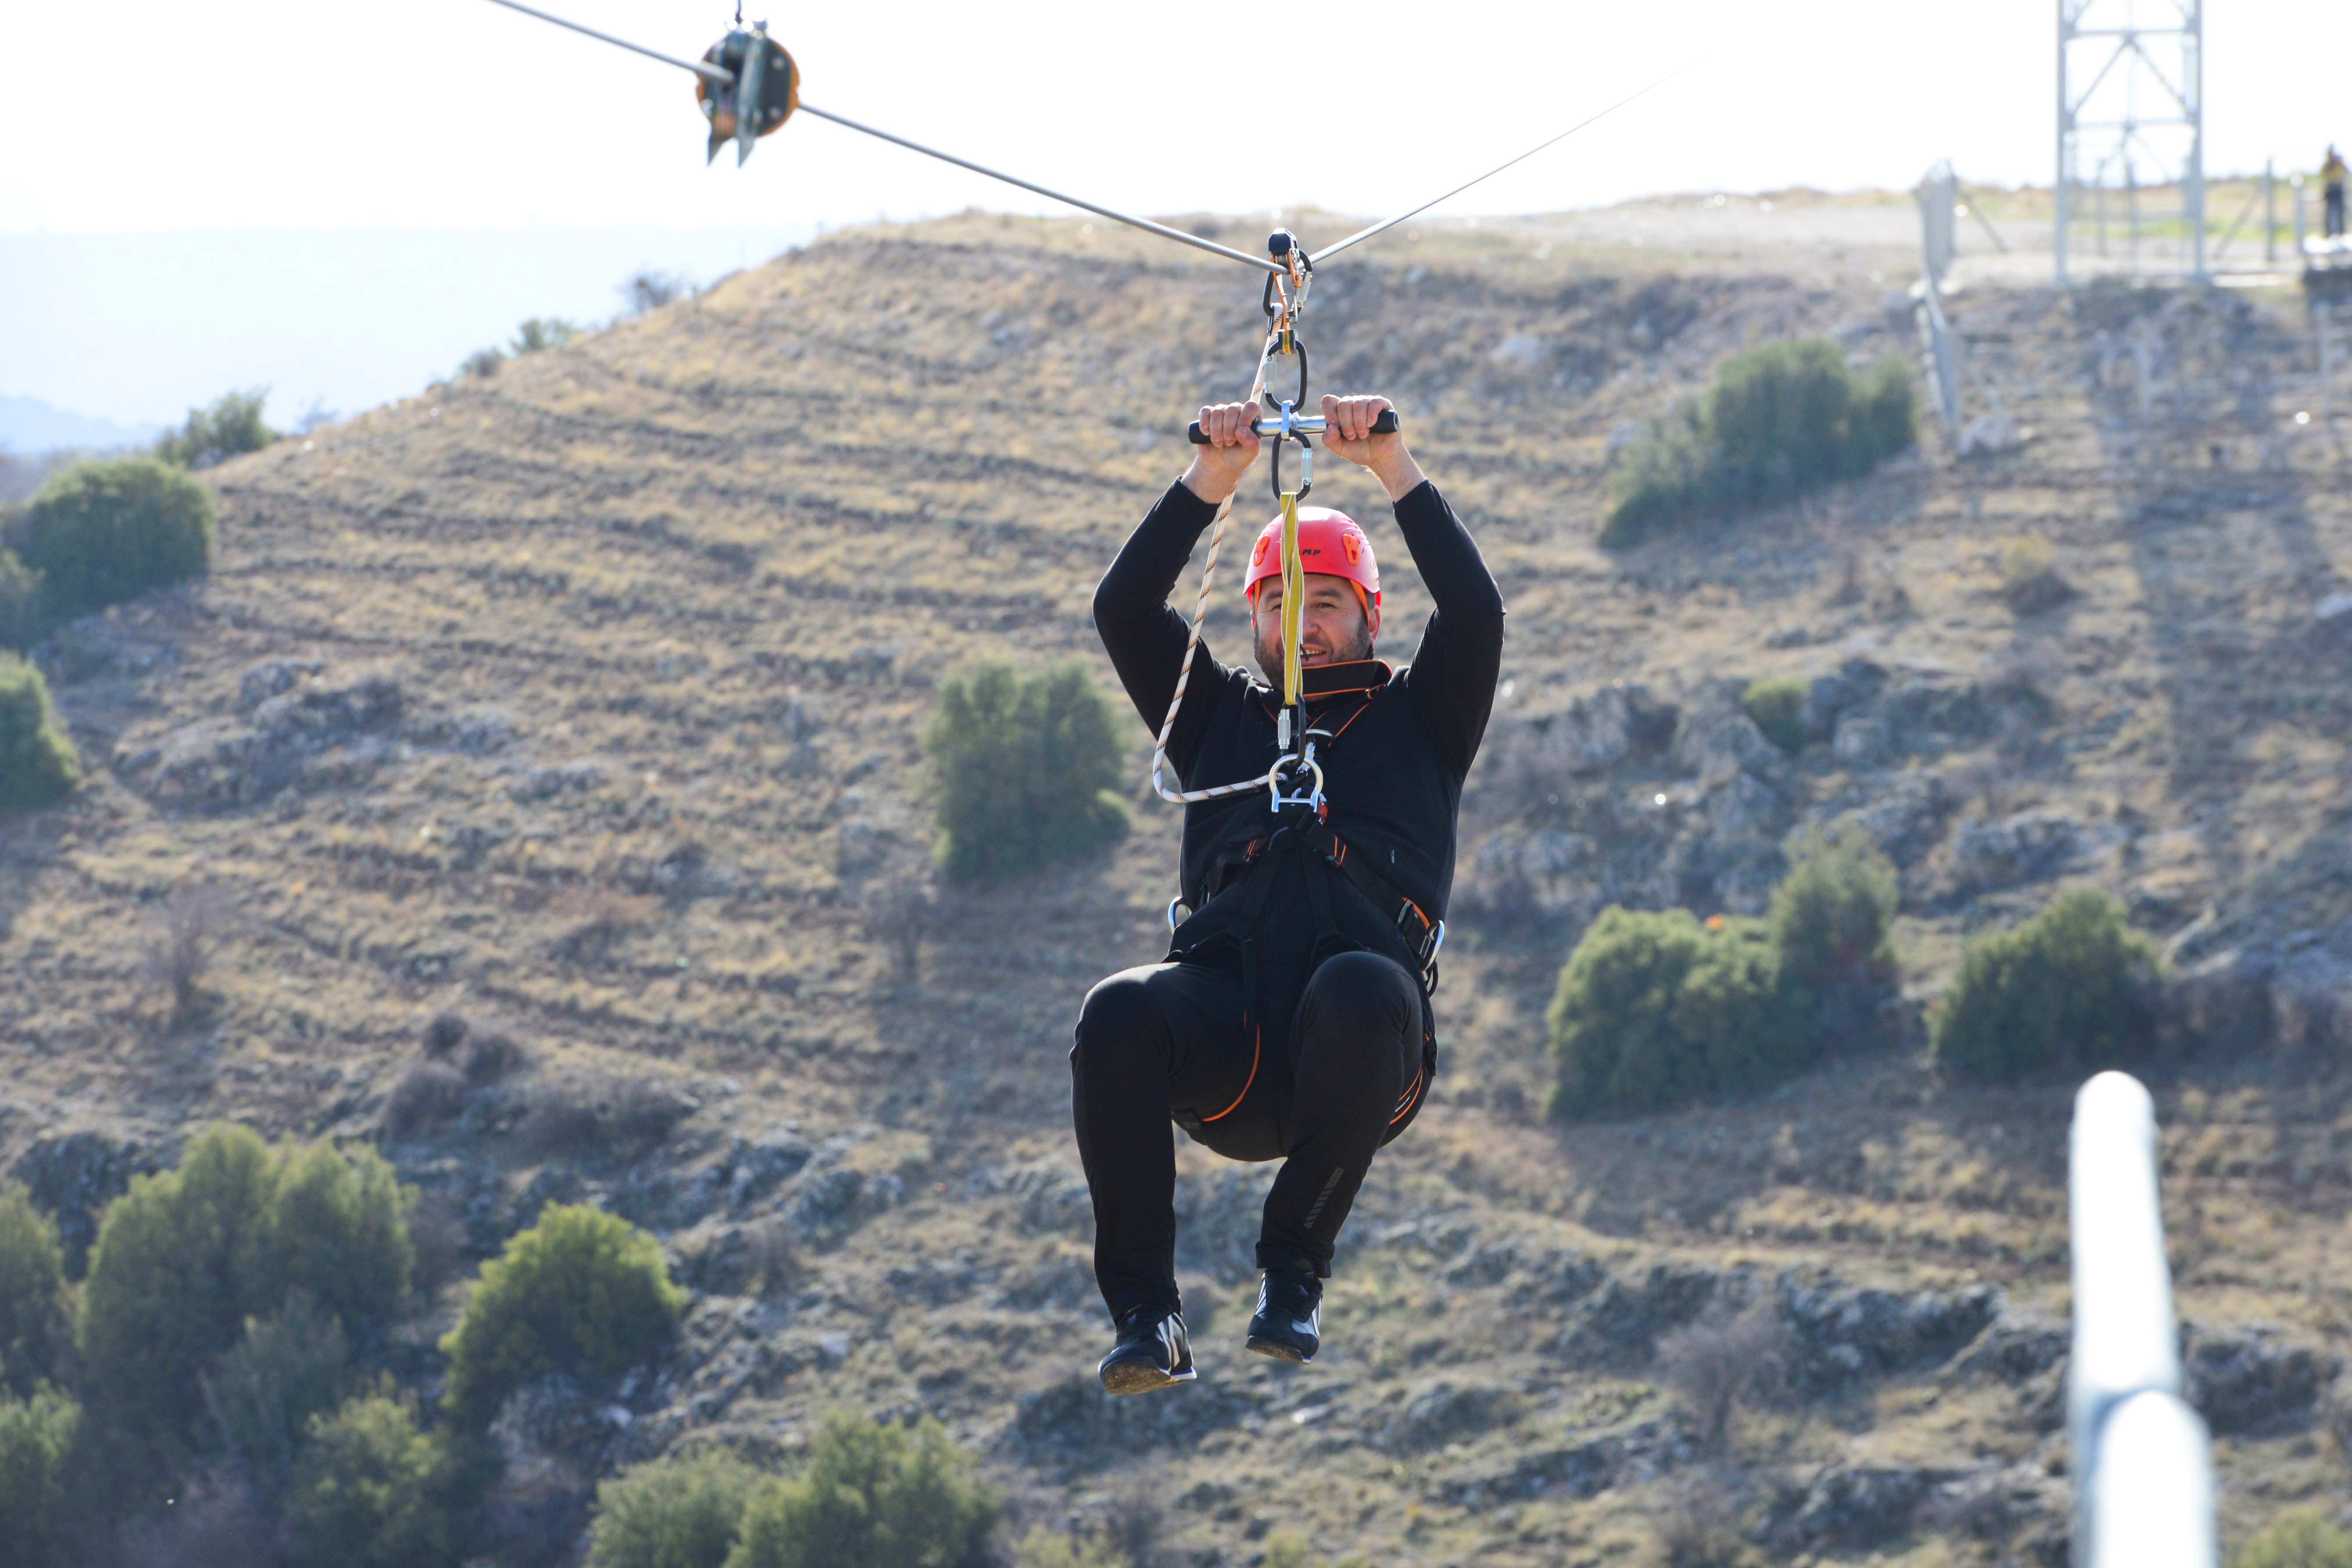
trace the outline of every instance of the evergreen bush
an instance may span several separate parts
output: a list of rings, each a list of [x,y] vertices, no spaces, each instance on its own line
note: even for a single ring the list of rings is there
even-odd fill
[[[155,1443],[169,1458],[207,1426],[198,1375],[243,1338],[247,1319],[268,1319],[286,1310],[295,1290],[305,1290],[359,1342],[381,1336],[398,1314],[411,1263],[404,1215],[408,1198],[373,1151],[347,1157],[325,1146],[269,1148],[247,1129],[216,1125],[192,1140],[177,1169],[133,1178],[129,1191],[107,1209],[91,1252],[79,1335],[89,1389],[108,1416]]]
[[[192,408],[182,429],[163,438],[154,448],[157,458],[180,468],[203,469],[230,458],[266,447],[278,438],[278,433],[269,427],[262,416],[268,391],[268,387],[226,393],[206,408]]]
[[[30,1394],[37,1381],[58,1376],[58,1354],[69,1342],[63,1251],[55,1220],[35,1206],[23,1183],[0,1181],[0,1385],[21,1396]]]
[[[28,650],[46,632],[46,621],[42,612],[42,580],[40,574],[26,567],[12,549],[0,545],[0,649]]]
[[[1646,912],[1611,907],[1589,929],[1562,970],[1547,1017],[1558,1077],[1549,1100],[1552,1115],[1568,1118],[1656,1110],[1704,1097],[1754,1088],[1785,1076],[1804,1065],[1811,998],[1774,948],[1764,921],[1717,917],[1703,924],[1685,910]]]
[[[477,1428],[487,1426],[509,1393],[549,1372],[610,1377],[636,1361],[673,1327],[685,1307],[685,1293],[671,1282],[656,1238],[623,1219],[585,1205],[549,1205],[533,1226],[509,1238],[499,1257],[486,1263],[456,1326],[440,1342],[450,1366],[446,1405],[457,1419]]]
[[[44,1385],[24,1399],[0,1395],[0,1563],[14,1568],[64,1568],[68,1561],[68,1532],[78,1521],[76,1472],[81,1464],[81,1411],[71,1399]]]
[[[243,1338],[215,1362],[201,1381],[207,1413],[231,1460],[261,1496],[274,1498],[285,1489],[312,1417],[335,1407],[348,1392],[352,1367],[343,1326],[306,1290],[296,1289],[283,1310],[267,1319],[247,1321]]]
[[[587,1568],[722,1568],[737,1541],[748,1500],[761,1480],[757,1470],[724,1449],[709,1449],[695,1455],[665,1458],[628,1468],[597,1487]]]
[[[2318,1512],[2304,1511],[2281,1516],[2246,1541],[2228,1557],[2229,1568],[2352,1568],[2352,1531],[2332,1523]]]
[[[354,1398],[334,1411],[312,1418],[285,1506],[297,1563],[304,1568],[446,1568],[461,1560],[463,1518],[478,1488],[481,1463],[469,1449],[443,1435],[422,1432],[408,1406],[383,1394]]]
[[[577,335],[578,330],[572,322],[559,318],[531,318],[520,323],[516,336],[509,345],[509,352],[517,357],[565,344]]]
[[[1824,338],[1769,343],[1731,356],[1705,396],[1679,406],[1629,448],[1616,481],[1614,502],[1599,536],[1604,547],[1625,546],[1703,515],[1739,512],[1780,502],[1837,481],[1864,475],[1915,441],[1914,395],[1909,371],[1893,356],[1864,374],[1849,371],[1837,346]]]
[[[1001,1507],[1000,1498],[978,1479],[974,1458],[955,1446],[937,1422],[927,1417],[909,1428],[839,1413],[828,1418],[810,1449],[807,1468],[798,1478],[770,1483],[754,1494],[744,1513],[741,1534],[725,1568],[977,1568],[987,1561],[988,1542]]]
[[[996,880],[1060,860],[1093,853],[1125,834],[1127,815],[1115,796],[1121,760],[1111,709],[1080,665],[1072,660],[1022,677],[1007,663],[986,663],[947,679],[924,742],[939,779],[938,820],[942,834],[941,862],[946,874],[957,880]]]
[[[70,740],[55,721],[46,683],[37,668],[12,655],[0,651],[0,816],[44,808],[68,794],[81,776],[81,763]]]
[[[1900,899],[1896,868],[1861,825],[1846,818],[1826,829],[1809,828],[1789,847],[1790,871],[1772,892],[1767,920],[1781,960],[1801,980],[1811,984],[1880,981],[1892,974],[1893,956],[1889,935]]]
[[[215,524],[211,496],[184,472],[152,458],[134,458],[82,463],[50,479],[34,497],[19,527],[22,564],[42,574],[42,613],[53,619],[68,619],[132,599],[154,588],[202,574],[207,568]]]
[[[1957,978],[1932,1017],[1929,1035],[1937,1063],[1979,1081],[2010,1081],[2061,1065],[2078,1071],[2112,1065],[2146,1054],[2155,1043],[2158,956],[2150,940],[2127,929],[2122,906],[2109,895],[2086,888],[2065,892],[2040,915],[2012,929],[1979,936],[1966,948]]]
[[[1805,739],[1801,712],[1806,689],[1803,681],[1789,677],[1761,679],[1750,683],[1742,693],[1742,708],[1767,738],[1782,751],[1792,754],[1801,749]]]

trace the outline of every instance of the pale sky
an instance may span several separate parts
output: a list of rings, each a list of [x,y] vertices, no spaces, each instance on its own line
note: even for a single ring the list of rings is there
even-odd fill
[[[1460,215],[1572,208],[1662,191],[1910,185],[1941,156],[1974,183],[2048,183],[2053,160],[2054,0],[1690,0],[1685,4],[1393,0],[1262,7],[1060,0],[800,5],[771,13],[814,103],[1131,211],[1321,207],[1367,215],[1412,205],[1695,58],[1700,63],[1646,99],[1444,209]],[[705,165],[690,76],[476,0],[416,0],[366,7],[320,0],[124,0],[107,5],[16,4],[0,16],[0,237],[301,230],[786,230],[984,207],[1037,213],[1052,204],[805,117],[767,139],[745,169]],[[2215,173],[2313,161],[2329,136],[2352,142],[2352,6],[2342,0],[2208,0],[2208,167]],[[18,274],[37,272],[45,308],[85,311],[56,248],[19,248],[18,272],[1,267],[0,391],[59,399],[64,364],[27,352]],[[676,0],[547,0],[544,6],[672,53],[695,56],[729,26],[730,6]],[[182,395],[175,381],[87,412],[147,418]],[[265,279],[210,306],[226,321],[271,293]],[[558,255],[549,264],[548,297],[585,297]],[[2171,0],[2129,0],[2149,17]]]

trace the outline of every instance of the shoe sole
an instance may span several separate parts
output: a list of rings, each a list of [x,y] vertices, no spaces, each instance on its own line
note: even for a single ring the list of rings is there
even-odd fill
[[[1246,1342],[1246,1350],[1266,1357],[1301,1364],[1310,1363],[1313,1359],[1312,1353],[1303,1353],[1294,1346],[1277,1341],[1252,1336]]]
[[[1115,1396],[1150,1392],[1196,1380],[1197,1372],[1190,1368],[1172,1373],[1150,1362],[1138,1359],[1115,1363],[1099,1369],[1099,1378],[1106,1393]]]

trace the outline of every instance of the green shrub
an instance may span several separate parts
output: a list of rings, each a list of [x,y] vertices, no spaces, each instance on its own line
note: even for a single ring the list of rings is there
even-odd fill
[[[1864,474],[1914,442],[1914,396],[1908,369],[1892,357],[1863,374],[1849,371],[1836,344],[1822,338],[1774,342],[1732,355],[1706,395],[1678,407],[1630,448],[1616,480],[1614,501],[1599,537],[1605,547],[1623,546],[1705,514],[1738,512],[1783,501],[1833,482]]]
[[[46,683],[37,668],[8,653],[0,653],[0,816],[45,808],[69,792],[81,776],[81,763],[72,742],[55,721]]]
[[[807,1468],[795,1479],[770,1483],[754,1494],[744,1514],[742,1532],[726,1568],[979,1568],[1000,1508],[999,1497],[978,1479],[973,1457],[954,1446],[938,1422],[927,1418],[910,1428],[838,1413],[828,1418],[811,1447]]]
[[[2246,1541],[2228,1557],[2230,1568],[2352,1568],[2352,1532],[2334,1524],[2319,1513],[2305,1511],[2282,1516]]]
[[[1804,681],[1790,677],[1760,679],[1748,684],[1742,695],[1742,708],[1769,740],[1785,752],[1794,753],[1801,749],[1805,740],[1802,720],[1802,708],[1806,689]]]
[[[74,1475],[80,1455],[81,1411],[70,1399],[44,1385],[26,1400],[0,1395],[0,1562],[16,1568],[60,1568],[68,1562],[65,1536],[76,1517]]]
[[[1003,663],[983,664],[947,680],[924,742],[940,780],[938,819],[942,833],[941,865],[956,880],[991,880],[1096,851],[1124,835],[1128,817],[1113,793],[1121,762],[1110,708],[1079,664],[1066,661],[1024,677]]]
[[[518,357],[570,342],[579,330],[570,321],[556,318],[532,318],[520,323],[517,334],[509,346],[510,353]]]
[[[0,545],[0,647],[20,651],[30,648],[44,634],[47,624],[42,610],[42,577],[25,565],[13,550]]]
[[[50,479],[31,500],[20,528],[18,552],[25,565],[42,574],[42,613],[54,619],[68,619],[130,600],[156,587],[200,575],[207,569],[215,525],[214,501],[202,486],[181,471],[153,459],[137,458],[83,463]]]
[[[351,1357],[342,1325],[306,1290],[296,1289],[283,1310],[265,1320],[248,1320],[243,1338],[214,1363],[202,1384],[207,1411],[232,1460],[263,1494],[274,1497],[285,1488],[311,1419],[341,1403],[351,1382]]]
[[[631,1468],[597,1487],[587,1568],[722,1568],[738,1538],[747,1501],[760,1481],[758,1471],[724,1449],[709,1449],[691,1457],[670,1457]]]
[[[1811,999],[1780,960],[1763,921],[1717,917],[1704,925],[1685,910],[1643,912],[1612,907],[1601,913],[1564,965],[1547,1017],[1558,1076],[1551,1098],[1551,1113],[1561,1118],[1652,1110],[1703,1097],[1754,1088],[1802,1066]]]
[[[1790,846],[1790,872],[1773,891],[1767,919],[1783,963],[1806,983],[1882,980],[1892,973],[1891,923],[1900,903],[1896,868],[1861,825],[1846,818],[1827,829],[1809,828]]]
[[[586,1205],[549,1205],[533,1226],[509,1238],[499,1257],[486,1263],[456,1326],[440,1342],[450,1363],[446,1405],[457,1418],[476,1426],[487,1425],[509,1394],[537,1376],[558,1372],[611,1377],[635,1361],[673,1326],[685,1307],[685,1294],[670,1281],[656,1238],[624,1220]]]
[[[1038,1524],[1015,1547],[1013,1568],[1136,1568],[1131,1560],[1111,1544],[1096,1537],[1074,1537]]]
[[[63,1252],[56,1222],[34,1205],[27,1189],[20,1182],[0,1182],[0,1386],[28,1395],[37,1381],[56,1376],[58,1353],[69,1342]]]
[[[203,1415],[199,1373],[241,1340],[247,1319],[268,1318],[287,1309],[294,1290],[305,1289],[359,1342],[378,1337],[397,1316],[409,1269],[404,1194],[372,1151],[350,1159],[327,1147],[267,1146],[249,1130],[217,1125],[193,1140],[175,1171],[135,1177],[128,1193],[107,1209],[92,1250],[83,1302],[81,1345],[89,1389],[107,1415],[154,1440],[167,1455],[192,1438]]]
[[[1978,937],[1965,950],[1958,976],[1931,1019],[1931,1040],[1937,1062],[1979,1081],[2007,1081],[2060,1065],[2079,1070],[2109,1065],[2146,1052],[2155,1040],[2158,954],[2149,939],[2126,928],[2121,905],[2107,894],[2082,888],[2064,893],[2040,915],[2011,930]]]
[[[408,1406],[389,1396],[363,1395],[311,1420],[285,1506],[299,1563],[318,1568],[437,1568],[458,1562],[462,1543],[459,1524],[478,1483],[479,1466],[470,1452],[443,1435],[422,1432]]]
[[[268,395],[267,387],[225,394],[206,408],[191,409],[183,429],[160,440],[155,448],[156,458],[177,468],[201,469],[238,455],[264,448],[278,438],[278,433],[268,427],[262,416]]]

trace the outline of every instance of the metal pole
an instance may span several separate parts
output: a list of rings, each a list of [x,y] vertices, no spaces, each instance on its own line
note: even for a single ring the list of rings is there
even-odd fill
[[[2201,26],[2203,0],[2190,0],[2186,42],[2191,58],[2188,87],[2194,99],[2190,119],[2191,137],[2188,168],[2186,195],[2192,242],[2192,276],[2200,282],[2209,279],[2207,250],[2204,174],[2202,160],[2203,58]]]
[[[2275,177],[2274,159],[2266,159],[2263,180],[2264,240],[2265,265],[2274,265],[2276,261]]]
[[[2070,283],[2068,262],[2068,230],[2070,219],[2070,154],[2072,150],[2071,118],[2067,59],[2070,28],[2069,0],[2057,0],[2058,26],[2057,111],[2056,123],[2056,166],[2053,185],[2053,244],[2056,282],[2063,288]]]
[[[2074,1323],[2068,1377],[2068,1434],[2077,1495],[2074,1558],[2077,1568],[2210,1568],[2215,1563],[2210,1447],[2201,1424],[2181,1401],[2182,1377],[2162,1222],[2154,1106],[2145,1088],[2127,1075],[2103,1071],[2079,1090],[2069,1140],[2069,1196]]]

